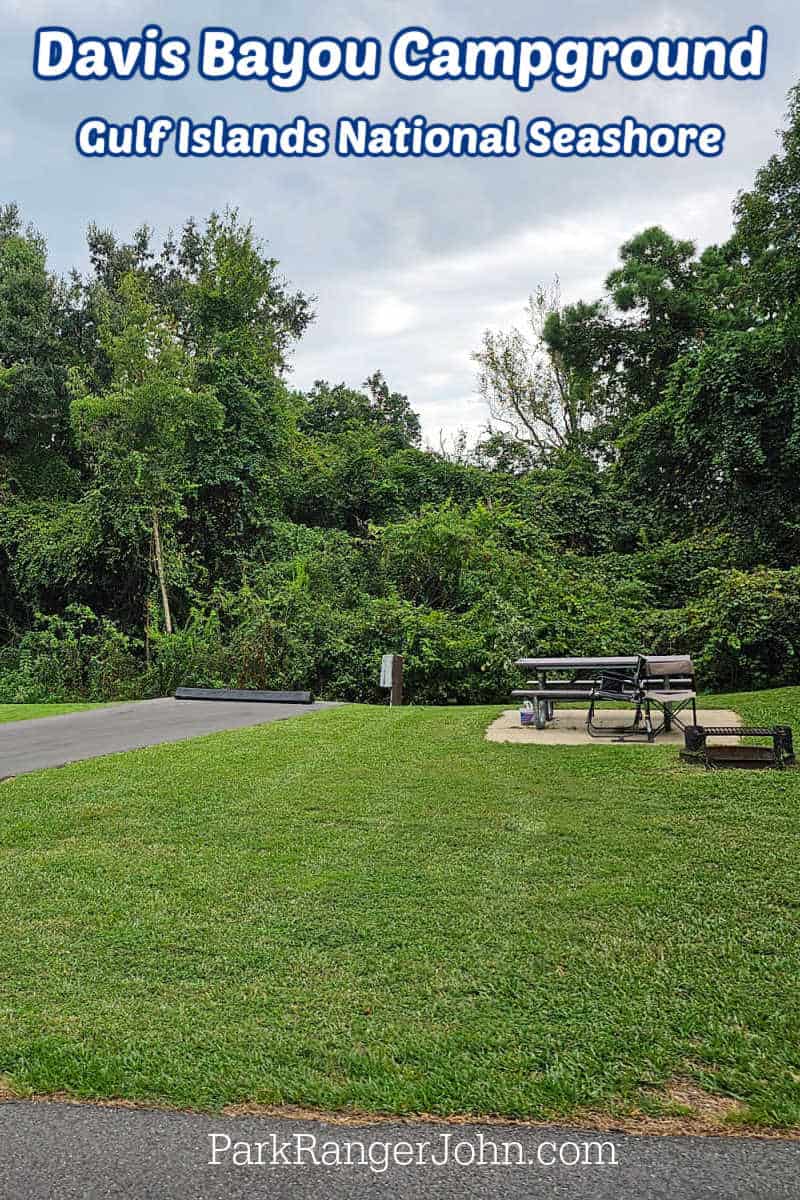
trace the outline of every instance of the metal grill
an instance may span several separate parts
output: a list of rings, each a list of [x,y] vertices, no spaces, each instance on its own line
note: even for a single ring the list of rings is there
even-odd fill
[[[747,726],[704,726],[692,725],[685,728],[685,749],[682,756],[688,761],[702,762],[707,766],[747,766],[770,765],[781,767],[795,764],[791,727],[783,725],[771,727]],[[710,737],[752,737],[771,738],[772,747],[739,745],[733,746],[709,746],[706,740]]]

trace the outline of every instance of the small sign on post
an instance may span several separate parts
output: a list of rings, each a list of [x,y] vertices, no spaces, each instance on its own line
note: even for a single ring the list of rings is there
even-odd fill
[[[380,687],[390,690],[390,706],[402,705],[403,699],[403,656],[395,654],[384,654],[381,660]]]

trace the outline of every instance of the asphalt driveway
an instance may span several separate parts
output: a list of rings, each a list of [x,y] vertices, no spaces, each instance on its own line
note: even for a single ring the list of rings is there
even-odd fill
[[[361,1126],[263,1117],[224,1117],[55,1103],[9,1102],[0,1105],[0,1200],[106,1200],[112,1198],[172,1200],[347,1200],[396,1198],[510,1200],[585,1200],[796,1200],[800,1175],[800,1142],[727,1137],[637,1137],[572,1129],[387,1123]],[[502,1148],[496,1165],[492,1146],[510,1144],[508,1166]],[[426,1163],[408,1162],[422,1144]]]
[[[330,705],[321,702],[310,705],[248,702],[185,700],[165,698],[111,706],[50,717],[0,724],[0,779],[82,760],[163,743],[171,743],[215,732],[269,723],[317,711]]]

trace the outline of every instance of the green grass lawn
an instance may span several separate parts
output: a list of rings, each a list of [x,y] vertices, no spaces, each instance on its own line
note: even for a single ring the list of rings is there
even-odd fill
[[[61,715],[68,713],[94,708],[100,706],[96,704],[81,703],[77,704],[12,704],[0,703],[0,723],[4,723],[36,718]]]
[[[563,1116],[582,1110],[660,1110],[664,1085],[677,1077],[743,1102],[742,1119],[773,1125],[800,1124],[800,856],[798,852],[799,772],[708,772],[680,764],[675,749],[613,746],[539,747],[487,744],[482,733],[498,709],[394,709],[353,706],[262,728],[238,731],[22,777],[0,785],[0,1073],[11,1090],[150,1100],[209,1108],[244,1101],[377,1111]],[[719,699],[751,720],[800,721],[800,689]]]

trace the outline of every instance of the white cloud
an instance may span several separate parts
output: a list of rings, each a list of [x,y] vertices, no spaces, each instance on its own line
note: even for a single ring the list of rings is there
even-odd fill
[[[0,0],[0,16],[30,27],[36,21],[62,25],[68,20],[85,19],[102,22],[106,17],[133,16],[138,12],[148,7],[146,0],[61,0],[55,5],[52,0]]]
[[[371,298],[365,297],[366,309],[363,327],[364,334],[373,337],[382,337],[400,334],[412,328],[418,315],[417,305],[390,293],[382,293]]]

